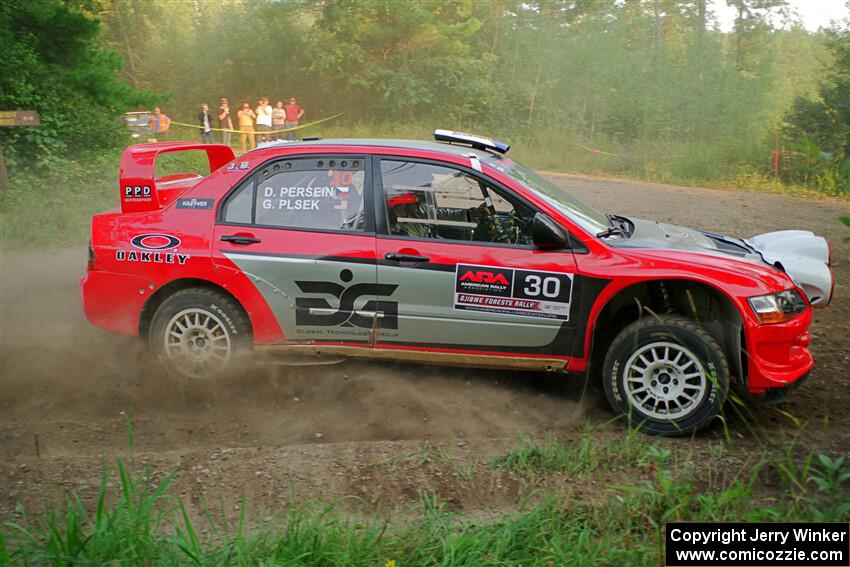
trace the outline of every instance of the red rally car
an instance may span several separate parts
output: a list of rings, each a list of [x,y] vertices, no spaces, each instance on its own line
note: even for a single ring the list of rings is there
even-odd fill
[[[273,142],[235,159],[230,147],[179,142],[132,145],[122,156],[120,177],[121,209],[94,215],[87,270],[81,282],[84,311],[93,325],[144,339],[155,356],[177,375],[206,378],[238,365],[240,350],[339,355],[454,365],[575,373],[600,369],[605,391],[614,411],[647,433],[683,435],[704,426],[721,411],[730,383],[770,401],[785,397],[814,367],[809,349],[811,308],[827,306],[834,286],[828,242],[807,231],[781,231],[744,239],[657,222],[598,212],[552,182],[507,157],[508,144],[472,135],[436,130],[436,142],[368,139]],[[211,174],[154,176],[158,155],[190,150],[207,152]]]

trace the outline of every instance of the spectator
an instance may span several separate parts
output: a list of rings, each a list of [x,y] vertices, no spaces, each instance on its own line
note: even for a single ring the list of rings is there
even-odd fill
[[[198,119],[201,127],[202,127],[201,138],[202,143],[213,143],[212,120],[211,115],[209,111],[209,107],[207,103],[202,103],[201,110],[198,115]]]
[[[167,133],[169,129],[171,121],[169,117],[162,113],[160,107],[155,107],[153,115],[150,120],[151,130],[157,141],[162,141],[167,139]]]
[[[268,98],[261,98],[256,109],[256,129],[258,133],[258,142],[262,143],[263,142],[269,141],[269,136],[263,133],[271,130],[272,120],[272,108],[268,103]]]
[[[283,130],[285,128],[286,118],[286,112],[282,101],[277,101],[272,113],[272,130],[275,131]],[[273,135],[273,138],[278,140],[284,137],[282,132],[278,132]]]
[[[228,98],[221,98],[218,114],[218,120],[219,128],[222,129],[222,143],[229,146],[231,142],[231,131],[227,131],[233,129],[233,125],[229,107]]]
[[[246,152],[246,141],[250,142],[249,143],[248,149],[253,149],[255,145],[254,128],[254,119],[256,118],[256,114],[252,111],[249,102],[243,102],[242,109],[238,111],[237,115],[239,126],[242,152]]]
[[[291,97],[288,104],[285,106],[286,118],[285,128],[296,128],[299,124],[300,119],[304,114],[304,109],[298,105],[295,97]],[[288,140],[296,140],[296,134],[294,130],[286,133]]]

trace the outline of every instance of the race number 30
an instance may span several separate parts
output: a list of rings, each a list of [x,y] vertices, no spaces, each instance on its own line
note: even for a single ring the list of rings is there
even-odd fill
[[[559,295],[561,284],[559,278],[550,276],[542,277],[535,274],[526,275],[526,286],[523,291],[527,296],[532,297],[542,295],[548,298],[555,298]]]
[[[568,275],[548,272],[535,272],[516,270],[514,297],[526,299],[542,299],[560,302],[569,302],[571,287],[571,280]]]

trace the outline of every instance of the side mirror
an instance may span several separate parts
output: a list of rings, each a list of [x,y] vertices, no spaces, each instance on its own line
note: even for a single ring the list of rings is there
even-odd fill
[[[538,249],[545,250],[561,249],[569,247],[569,240],[564,230],[552,219],[546,215],[538,212],[533,218],[532,225],[532,236],[534,244]]]

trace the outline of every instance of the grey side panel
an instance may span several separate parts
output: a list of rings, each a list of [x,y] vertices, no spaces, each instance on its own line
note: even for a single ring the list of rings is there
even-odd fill
[[[560,356],[582,356],[588,314],[594,299],[609,281],[574,275],[569,320],[550,319],[495,313],[454,309],[457,274],[453,266],[428,264],[428,270],[410,267],[378,265],[370,260],[340,257],[314,258],[294,255],[254,254],[224,252],[226,256],[238,266],[255,285],[269,305],[289,340],[332,342],[353,342],[368,343],[371,326],[377,322],[377,342],[388,344],[450,348],[466,347],[471,350],[494,351]],[[374,283],[378,276],[377,270],[381,271],[381,282]]]
[[[308,340],[368,342],[369,332],[377,312],[379,319],[385,315],[380,302],[389,298],[377,295],[380,291],[392,295],[393,290],[376,286],[376,264],[367,262],[331,260],[297,257],[224,253],[226,257],[239,267],[255,285],[267,302],[289,340]]]

